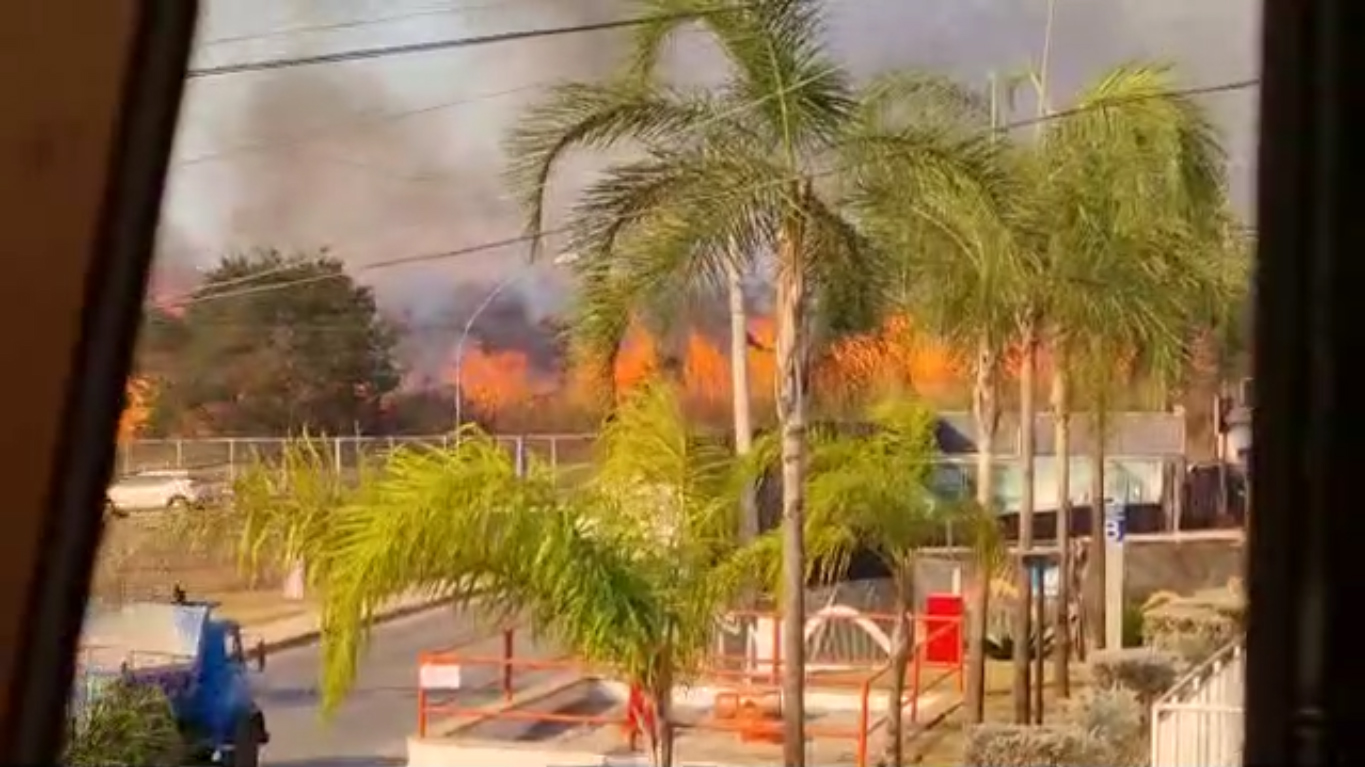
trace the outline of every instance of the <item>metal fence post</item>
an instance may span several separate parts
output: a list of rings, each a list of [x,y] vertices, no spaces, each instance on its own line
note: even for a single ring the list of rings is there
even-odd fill
[[[515,439],[515,468],[517,476],[524,477],[526,472],[525,436],[517,436]]]
[[[344,438],[339,436],[333,439],[334,469],[338,475],[342,472],[343,463],[342,454],[343,449],[342,444]]]
[[[236,476],[236,442],[235,438],[228,438],[228,472],[230,482],[235,482]]]
[[[557,471],[558,467],[558,435],[551,435],[548,437],[549,445],[549,460],[552,471]]]
[[[175,468],[180,469],[184,469],[183,444],[183,440],[179,439],[175,439],[175,459],[176,463]]]

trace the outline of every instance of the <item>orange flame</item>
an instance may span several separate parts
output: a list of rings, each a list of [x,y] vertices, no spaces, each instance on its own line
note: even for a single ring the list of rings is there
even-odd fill
[[[478,411],[491,417],[531,400],[543,387],[537,385],[528,357],[522,352],[515,350],[486,351],[479,349],[470,349],[465,352],[459,373],[459,383],[465,398]],[[455,374],[452,370],[452,383]]]
[[[814,396],[856,402],[885,387],[911,388],[923,395],[934,397],[962,384],[964,367],[962,357],[955,350],[919,330],[908,317],[898,316],[889,318],[876,332],[842,339],[820,355],[813,370]],[[584,411],[590,403],[602,401],[602,381],[583,369],[567,370],[561,382],[536,372],[525,354],[515,350],[489,351],[477,349],[466,351],[462,377],[466,401],[484,418],[499,418],[517,411],[527,420],[533,420],[547,402],[546,394],[563,392],[562,401]],[[728,345],[693,329],[687,336],[681,372],[685,403],[708,413],[729,410],[733,387]],[[747,350],[750,390],[756,413],[772,402],[776,390],[775,325],[771,317],[751,317]],[[660,372],[660,343],[641,326],[633,324],[616,356],[612,379],[617,392],[627,391]]]
[[[962,379],[961,357],[955,350],[916,329],[908,317],[897,315],[888,318],[877,331],[840,340],[826,354],[816,373],[816,385],[821,389],[855,396],[886,387],[911,388],[924,395],[936,394],[958,384]]]
[[[124,444],[139,436],[150,418],[155,389],[150,379],[134,377],[127,381],[125,392],[125,402],[118,426],[117,438],[118,444]]]

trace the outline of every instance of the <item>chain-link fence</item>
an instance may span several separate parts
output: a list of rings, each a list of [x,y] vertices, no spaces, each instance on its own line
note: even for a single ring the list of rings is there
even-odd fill
[[[122,475],[155,470],[179,469],[214,478],[231,479],[243,468],[255,462],[278,459],[289,440],[284,438],[209,438],[193,439],[137,440],[119,446],[117,471]],[[557,470],[570,470],[589,461],[593,434],[550,434],[546,435],[510,435],[496,437],[520,462],[533,457],[546,463]],[[365,458],[379,458],[400,447],[425,445],[436,447],[448,446],[454,438],[451,434],[422,436],[367,437],[339,437],[317,438],[323,452],[329,456],[338,471],[355,470]]]

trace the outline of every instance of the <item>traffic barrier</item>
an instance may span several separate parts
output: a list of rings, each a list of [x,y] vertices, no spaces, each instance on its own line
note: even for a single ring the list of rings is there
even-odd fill
[[[426,738],[436,719],[499,720],[620,727],[626,744],[637,744],[655,710],[641,690],[626,687],[620,708],[605,714],[578,714],[527,710],[514,705],[518,675],[530,671],[559,671],[587,680],[609,679],[611,674],[570,659],[539,660],[515,658],[514,628],[503,632],[502,652],[497,657],[480,657],[453,651],[424,652],[419,656],[418,735]],[[782,706],[780,641],[756,648],[752,642],[741,653],[714,653],[694,682],[674,695],[709,696],[701,705],[710,707],[712,715],[686,725],[693,729],[733,732],[743,742],[780,742]],[[874,700],[892,669],[885,628],[895,626],[895,616],[872,614],[817,614],[818,622],[807,630],[808,643],[819,634],[820,624],[854,624],[868,634],[875,649],[845,652],[837,664],[828,657],[813,672],[808,665],[808,706],[824,691],[850,704],[857,717],[851,727],[812,722],[806,728],[808,738],[848,739],[855,743],[857,767],[868,767],[871,736],[886,723],[885,709]],[[918,722],[923,695],[954,682],[953,691],[960,694],[964,688],[963,617],[949,613],[911,617],[910,624],[915,640],[907,659],[905,688],[899,703],[910,724]],[[765,633],[781,621],[776,613],[734,613],[728,622],[747,621]],[[496,670],[493,684],[472,686],[468,671],[479,666]],[[487,696],[490,686],[500,701],[496,704],[461,701],[477,691]],[[955,643],[959,646],[955,654],[944,649]]]

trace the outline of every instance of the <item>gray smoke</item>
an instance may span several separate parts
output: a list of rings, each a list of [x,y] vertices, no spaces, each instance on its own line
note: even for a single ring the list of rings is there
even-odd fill
[[[387,258],[447,251],[516,235],[523,225],[501,182],[501,139],[541,86],[568,79],[596,78],[611,70],[621,49],[621,34],[589,33],[370,61],[196,80],[188,91],[165,217],[178,233],[163,259],[206,264],[228,249],[264,245],[305,248],[326,245],[357,268]],[[630,0],[466,0],[462,3],[344,0],[219,0],[209,3],[196,62],[202,65],[599,21],[630,14]],[[1259,3],[1248,0],[1058,0],[1051,75],[1058,104],[1106,67],[1137,57],[1172,60],[1191,86],[1244,79],[1259,73]],[[897,66],[945,69],[965,80],[983,82],[988,72],[1018,70],[1037,59],[1042,45],[1046,0],[828,0],[829,36],[834,53],[860,77]],[[477,336],[533,350],[544,318],[562,307],[568,281],[549,267],[527,267],[525,249],[507,248],[479,255],[363,274],[388,307],[402,307],[414,327],[440,327],[469,312],[499,280],[514,279],[497,311],[478,322]],[[1207,97],[1227,135],[1239,207],[1249,212],[1254,165],[1256,91]],[[714,54],[685,36],[672,57],[673,70],[693,78],[717,72]],[[406,15],[392,22],[261,37],[270,30]],[[557,186],[552,208],[561,210],[576,190],[572,180]],[[581,180],[592,166],[576,164],[567,175]]]

